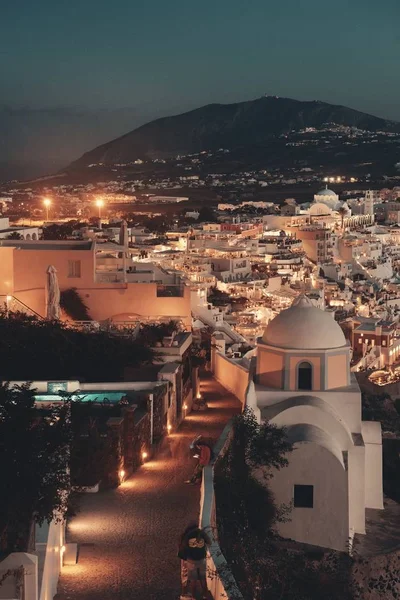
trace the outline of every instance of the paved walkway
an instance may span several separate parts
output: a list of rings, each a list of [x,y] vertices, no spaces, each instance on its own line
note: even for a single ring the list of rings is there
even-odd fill
[[[197,520],[199,512],[199,486],[185,486],[184,482],[192,473],[195,463],[189,452],[189,443],[198,433],[217,439],[231,416],[240,410],[240,402],[211,378],[206,376],[201,380],[201,391],[210,407],[208,411],[190,414],[182,424],[177,433],[168,437],[164,447],[158,456],[144,465],[117,489],[95,494],[82,495],[81,512],[69,523],[68,540],[78,542],[80,546],[78,565],[63,568],[59,587],[60,599],[69,600],[172,600],[180,597],[180,568],[177,550],[179,535],[191,520]]]

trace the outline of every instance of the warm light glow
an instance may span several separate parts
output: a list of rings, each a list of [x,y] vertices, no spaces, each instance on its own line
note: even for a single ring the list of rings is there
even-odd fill
[[[169,433],[172,429],[172,425],[170,424],[169,423],[167,427],[168,431]]]
[[[6,297],[7,302],[10,302],[12,300],[12,296],[8,295]]]
[[[183,409],[186,410],[188,409],[188,407],[186,403],[183,405]]]
[[[202,397],[200,392],[198,392],[196,398],[197,396],[197,398],[199,401]]]
[[[65,545],[63,545],[60,550],[61,555],[62,555],[64,554],[66,549]]]
[[[143,451],[142,454],[142,459],[144,460],[148,457],[148,453],[145,451]]]
[[[121,480],[125,477],[125,472],[124,470],[120,470],[119,472],[119,476]]]
[[[101,199],[97,199],[95,202],[96,206],[99,208],[103,207],[104,205],[104,201]]]
[[[44,198],[43,202],[44,206],[48,208],[51,204],[51,199],[47,198]]]

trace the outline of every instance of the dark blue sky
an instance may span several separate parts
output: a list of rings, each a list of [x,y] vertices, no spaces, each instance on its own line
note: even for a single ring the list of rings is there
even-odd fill
[[[14,0],[2,8],[0,23],[0,103],[18,107],[79,106],[93,108],[133,107],[147,115],[181,111],[212,102],[232,102],[255,98],[265,93],[302,99],[314,99],[343,104],[381,116],[400,120],[400,0],[226,0],[146,0]]]

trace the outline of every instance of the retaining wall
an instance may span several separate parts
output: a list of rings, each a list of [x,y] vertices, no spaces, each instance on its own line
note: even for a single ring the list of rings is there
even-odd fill
[[[228,358],[219,352],[215,352],[213,363],[214,375],[221,385],[227,389],[239,399],[243,407],[245,404],[246,392],[249,381],[249,371],[233,360]]]

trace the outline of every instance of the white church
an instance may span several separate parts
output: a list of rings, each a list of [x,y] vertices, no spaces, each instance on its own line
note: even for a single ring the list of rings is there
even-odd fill
[[[292,504],[291,521],[279,524],[278,533],[286,538],[331,549],[346,550],[355,533],[365,534],[365,508],[383,509],[382,470],[382,439],[380,422],[361,421],[361,393],[354,374],[350,372],[350,346],[332,315],[314,306],[306,296],[299,296],[290,308],[283,311],[268,324],[262,337],[258,339],[254,372],[246,394],[246,404],[254,410],[259,422],[266,420],[286,428],[294,449],[289,456],[289,466],[275,473],[270,483],[277,503]]]

